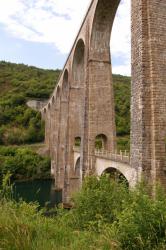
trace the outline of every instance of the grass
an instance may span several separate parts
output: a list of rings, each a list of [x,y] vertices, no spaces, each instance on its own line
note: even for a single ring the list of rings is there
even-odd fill
[[[99,179],[91,177],[85,180],[82,190],[73,197],[74,207],[71,211],[65,211],[60,208],[57,211],[57,216],[50,218],[43,216],[43,212],[38,210],[38,204],[28,204],[22,201],[17,203],[6,196],[2,196],[3,190],[0,191],[0,249],[5,250],[85,250],[89,249],[96,250],[150,250],[162,250],[166,249],[166,197],[161,188],[157,188],[155,200],[149,196],[149,190],[145,185],[141,184],[135,189],[129,191],[125,185],[110,181],[109,176],[103,176]]]

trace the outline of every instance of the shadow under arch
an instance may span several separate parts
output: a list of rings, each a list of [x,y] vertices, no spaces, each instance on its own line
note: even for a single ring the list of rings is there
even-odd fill
[[[76,45],[73,58],[72,69],[73,84],[77,85],[81,85],[84,84],[84,69],[85,47],[84,41],[81,39],[79,39]]]
[[[48,106],[48,111],[51,107],[51,105],[49,101]]]
[[[59,178],[61,178],[61,183],[62,181],[65,177],[67,173],[67,162],[68,142],[68,119],[69,113],[68,115],[68,110],[69,102],[68,104],[69,90],[69,76],[68,71],[69,70],[65,69],[63,76],[61,88],[59,92],[60,92],[60,100],[58,116],[59,121],[58,132],[58,142],[57,146],[58,150],[57,155],[57,164],[59,168],[59,172],[62,172],[59,174]]]
[[[80,170],[81,172],[80,165],[80,157],[79,157],[76,162],[74,170],[75,170],[75,174],[79,179],[81,177],[81,173]]]
[[[98,0],[93,21],[91,34],[90,45],[90,55],[96,59],[101,60],[111,61],[110,54],[110,40],[113,23],[114,21],[118,6],[119,6],[120,0],[114,0],[110,1],[106,0]]]
[[[57,100],[60,96],[60,88],[61,87],[57,86],[56,93],[56,98]]]
[[[83,117],[84,112],[85,92],[85,44],[82,38],[80,38],[77,42],[74,51],[72,65],[71,69],[72,79],[70,83],[69,100],[69,114],[70,112],[69,121],[69,150],[73,155],[73,146],[77,145],[79,146],[83,132],[82,129],[84,121],[84,115]],[[73,169],[74,163],[74,157],[71,157],[70,161],[71,169]]]
[[[107,102],[105,97],[107,93],[104,92],[105,83],[107,79],[103,80],[102,72],[109,77],[109,81],[111,86],[110,89],[110,99],[112,103],[110,109],[111,111],[109,115],[110,119],[110,135],[111,139],[110,140],[108,136],[108,144],[113,144],[110,146],[108,146],[110,151],[114,151],[118,150],[117,149],[116,128],[118,123],[117,122],[117,112],[115,116],[115,109],[114,96],[116,92],[113,86],[112,67],[111,58],[110,39],[111,41],[112,30],[115,19],[116,14],[121,1],[119,0],[114,0],[110,1],[106,0],[98,0],[96,6],[92,26],[90,38],[90,58],[92,62],[100,62],[100,66],[98,66],[98,72],[101,68],[101,73],[98,73],[98,77],[93,81],[97,82],[100,77],[102,98],[105,99],[105,107],[107,106]],[[127,123],[129,119],[124,115],[123,117],[124,123],[123,127],[125,128],[124,131],[128,131],[126,127],[128,123]],[[127,148],[128,143],[126,142],[125,147]],[[106,110],[106,108],[103,108],[103,111]],[[124,132],[123,136],[126,135],[125,132]],[[117,31],[121,33],[121,30]],[[115,118],[116,116],[116,124],[115,122]],[[107,118],[103,118],[104,121]],[[117,129],[118,132],[121,129]],[[99,116],[102,117],[102,114]],[[111,124],[112,119],[112,126]],[[120,127],[119,124],[118,128]],[[121,141],[120,142],[122,145]]]
[[[118,169],[112,167],[108,167],[110,168],[105,169],[102,174],[103,175],[109,175],[110,179],[115,181],[119,183],[123,183],[128,187],[129,187],[129,183],[127,179]]]
[[[54,94],[52,97],[52,104],[54,104],[55,100]]]
[[[67,69],[66,68],[63,76],[62,89],[62,99],[63,101],[67,101],[69,93],[69,74]]]

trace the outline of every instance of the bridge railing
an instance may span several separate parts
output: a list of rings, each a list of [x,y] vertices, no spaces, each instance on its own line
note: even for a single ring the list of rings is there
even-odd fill
[[[130,156],[129,152],[125,151],[116,152],[114,153],[104,150],[95,150],[95,155],[99,157],[101,157],[112,160],[125,163],[130,163]]]
[[[117,152],[117,151],[113,153],[106,150],[104,150],[98,149],[100,150],[95,150],[94,155],[97,157],[101,157],[107,159],[109,159],[115,161],[126,163],[130,163],[130,155],[128,151],[121,151]],[[80,148],[79,146],[75,146],[74,145],[73,150],[76,152],[80,153]]]

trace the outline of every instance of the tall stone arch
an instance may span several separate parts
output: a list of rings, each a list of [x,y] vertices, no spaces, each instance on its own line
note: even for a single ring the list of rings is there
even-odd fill
[[[46,125],[46,134],[47,136],[46,143],[49,150],[49,154],[51,151],[51,106],[50,101],[47,106]]]
[[[95,141],[96,135],[103,134],[107,137],[107,147],[110,151],[114,152],[116,148],[116,129],[115,122],[114,99],[113,91],[112,72],[110,49],[110,39],[112,27],[117,8],[119,4],[119,0],[108,1],[106,0],[97,0],[94,9],[94,15],[91,21],[91,28],[89,36],[89,56],[88,60],[87,93],[88,93],[86,106],[85,127],[84,135],[86,135],[86,138],[84,138],[84,146],[82,168],[85,176],[87,170],[92,173],[95,172],[95,157],[92,156],[95,150]]]
[[[65,69],[61,86],[61,93],[60,104],[59,111],[60,109],[59,120],[59,137],[57,146],[58,148],[58,155],[57,159],[58,159],[57,165],[59,169],[58,182],[58,187],[61,189],[65,188],[64,187],[65,177],[65,173],[67,166],[67,161],[68,141],[68,126],[69,106],[69,87],[70,89],[69,82],[69,74],[67,69]]]
[[[50,149],[49,153],[52,160],[51,161],[51,175],[55,176],[54,175],[55,171],[55,130],[56,132],[55,127],[55,121],[54,116],[55,112],[54,108],[55,110],[55,99],[54,94],[51,98],[51,104],[49,104],[50,106],[49,110],[50,116],[50,132],[49,130]]]
[[[69,97],[69,138],[68,145],[69,143],[68,159],[68,163],[70,167],[70,193],[73,193],[76,185],[75,184],[76,178],[75,180],[74,163],[74,155],[73,148],[75,144],[75,138],[79,137],[80,139],[81,137],[81,143],[82,145],[83,131],[84,118],[85,106],[85,43],[83,39],[81,38],[80,37],[76,43],[73,54],[71,65],[71,81]]]
[[[47,150],[49,150],[49,146],[48,135],[48,128],[49,126],[47,116],[48,118],[48,112],[46,107],[45,107],[42,112],[42,117],[45,122],[45,143]]]
[[[53,118],[54,124],[54,130],[52,131],[53,139],[54,149],[53,158],[51,159],[51,163],[53,160],[54,168],[54,173],[55,183],[55,187],[59,189],[59,185],[60,179],[59,181],[60,172],[59,163],[58,165],[59,157],[59,140],[60,122],[60,99],[61,97],[60,88],[61,87],[57,86],[55,95],[54,112]]]
[[[120,0],[92,0],[92,1],[70,52],[59,80],[58,87],[62,86],[63,78],[66,68],[68,69],[68,75],[70,83],[68,105],[68,133],[67,165],[70,170],[68,186],[69,186],[68,193],[74,188],[74,160],[73,151],[74,141],[76,137],[81,137],[80,164],[80,169],[82,173],[82,179],[87,174],[95,173],[95,157],[94,155],[96,135],[104,134],[107,138],[107,146],[110,151],[114,152],[116,145],[116,136],[114,106],[110,49],[110,39],[112,27],[116,13]],[[131,167],[138,172],[137,180],[142,175],[148,179],[149,183],[154,184],[156,180],[160,180],[165,187],[166,185],[166,152],[165,148],[166,126],[166,72],[165,68],[166,64],[166,35],[165,14],[166,4],[165,0],[131,0],[132,4],[132,89],[131,122]],[[60,122],[64,119],[61,111],[62,105],[62,97],[60,97],[60,103],[54,115],[60,117],[54,120],[59,124],[57,128],[57,145],[61,144]],[[59,175],[62,164],[63,156],[60,160],[61,154],[57,154],[57,164],[56,169]],[[46,119],[51,119],[51,113],[47,106]],[[53,132],[49,132],[50,120],[47,124],[47,135]],[[47,144],[51,143],[48,135]]]
[[[54,113],[55,103],[55,99],[54,95],[53,95],[48,105],[49,109],[50,117],[50,128],[49,128],[51,133],[49,133],[50,140],[49,138],[50,144],[49,142],[50,146],[50,154],[51,158],[53,158],[54,152],[54,130],[55,132],[54,124],[55,126],[54,119]]]

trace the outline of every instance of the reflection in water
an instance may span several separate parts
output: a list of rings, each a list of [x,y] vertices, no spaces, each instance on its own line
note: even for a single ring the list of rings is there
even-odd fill
[[[55,191],[55,189],[54,180],[34,180],[32,181],[16,182],[14,185],[14,200],[15,198],[18,202],[19,199],[22,199],[27,202],[38,202],[41,208],[46,206],[49,207],[53,207],[59,203],[62,202],[62,195],[61,191]]]

